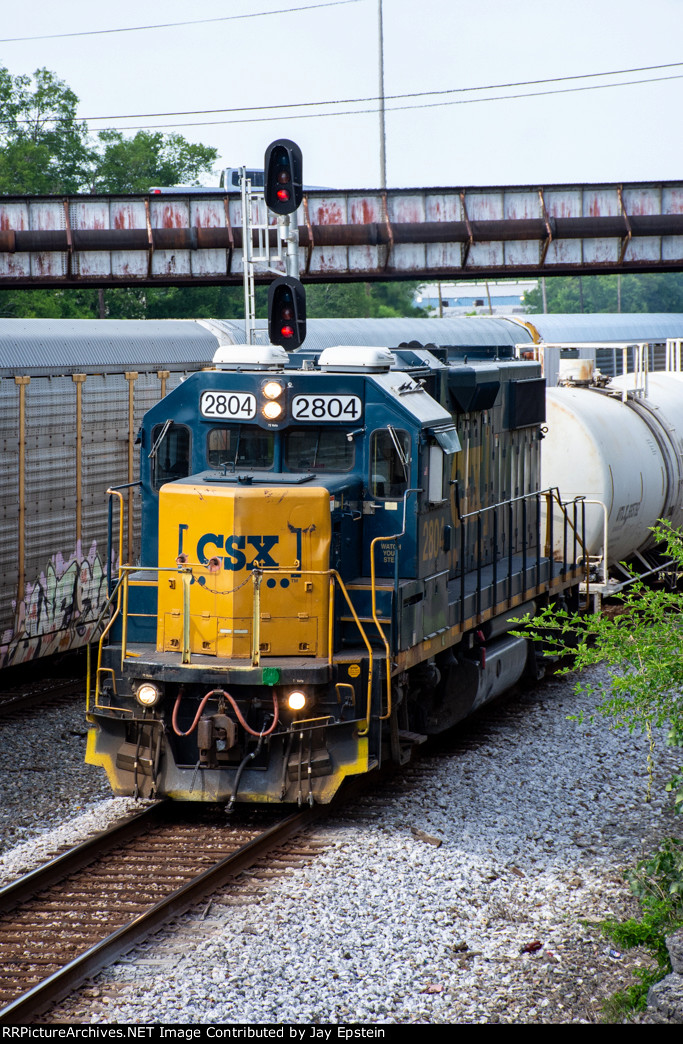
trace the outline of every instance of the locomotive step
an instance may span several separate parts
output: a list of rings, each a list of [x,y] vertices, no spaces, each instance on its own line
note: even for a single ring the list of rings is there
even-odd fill
[[[399,740],[403,744],[409,744],[415,746],[421,745],[427,741],[428,737],[427,735],[412,732],[405,730],[399,730],[398,734]]]

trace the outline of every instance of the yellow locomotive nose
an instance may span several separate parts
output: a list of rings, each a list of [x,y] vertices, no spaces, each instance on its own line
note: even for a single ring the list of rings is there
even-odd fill
[[[265,656],[328,656],[329,605],[328,576],[331,533],[329,492],[323,488],[260,487],[218,483],[208,486],[173,482],[161,488],[159,502],[159,587],[157,652],[182,652],[186,657],[200,654],[230,659],[253,659]]]

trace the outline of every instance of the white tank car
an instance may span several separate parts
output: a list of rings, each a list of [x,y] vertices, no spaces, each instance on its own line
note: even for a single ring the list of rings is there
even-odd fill
[[[661,517],[679,527],[683,522],[683,373],[658,371],[647,378],[647,395],[633,392],[634,374],[612,379],[607,392],[585,387],[563,387],[547,389],[547,435],[542,447],[542,488],[558,487],[564,501],[582,493],[588,501],[600,501],[600,505],[586,503],[586,544],[590,555],[604,559],[604,532],[607,519],[607,565],[619,562],[654,545],[651,529]],[[558,514],[554,515],[556,554],[561,546],[562,524]]]

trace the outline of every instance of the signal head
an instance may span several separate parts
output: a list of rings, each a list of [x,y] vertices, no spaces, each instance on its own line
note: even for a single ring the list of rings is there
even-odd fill
[[[303,195],[302,174],[302,152],[298,145],[289,139],[276,139],[266,150],[264,161],[264,193],[267,207],[277,214],[283,215],[295,212],[301,204]]]
[[[292,277],[280,277],[270,284],[268,295],[268,328],[270,343],[284,347],[289,350],[299,347],[306,337],[306,315],[305,292],[303,286],[299,280]]]

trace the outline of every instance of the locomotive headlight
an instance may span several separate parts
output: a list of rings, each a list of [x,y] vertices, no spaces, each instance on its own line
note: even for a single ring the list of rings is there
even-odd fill
[[[273,381],[269,381],[262,387],[262,393],[266,399],[273,400],[279,398],[283,391],[283,387],[279,382]]]
[[[306,706],[306,696],[301,690],[293,690],[288,694],[287,701],[289,708],[294,711],[300,711]]]
[[[269,420],[275,420],[279,418],[283,411],[280,403],[273,401],[269,401],[263,408],[263,415]]]
[[[145,707],[153,707],[159,699],[161,694],[159,688],[155,685],[148,682],[144,682],[137,688],[136,697],[139,703]]]

